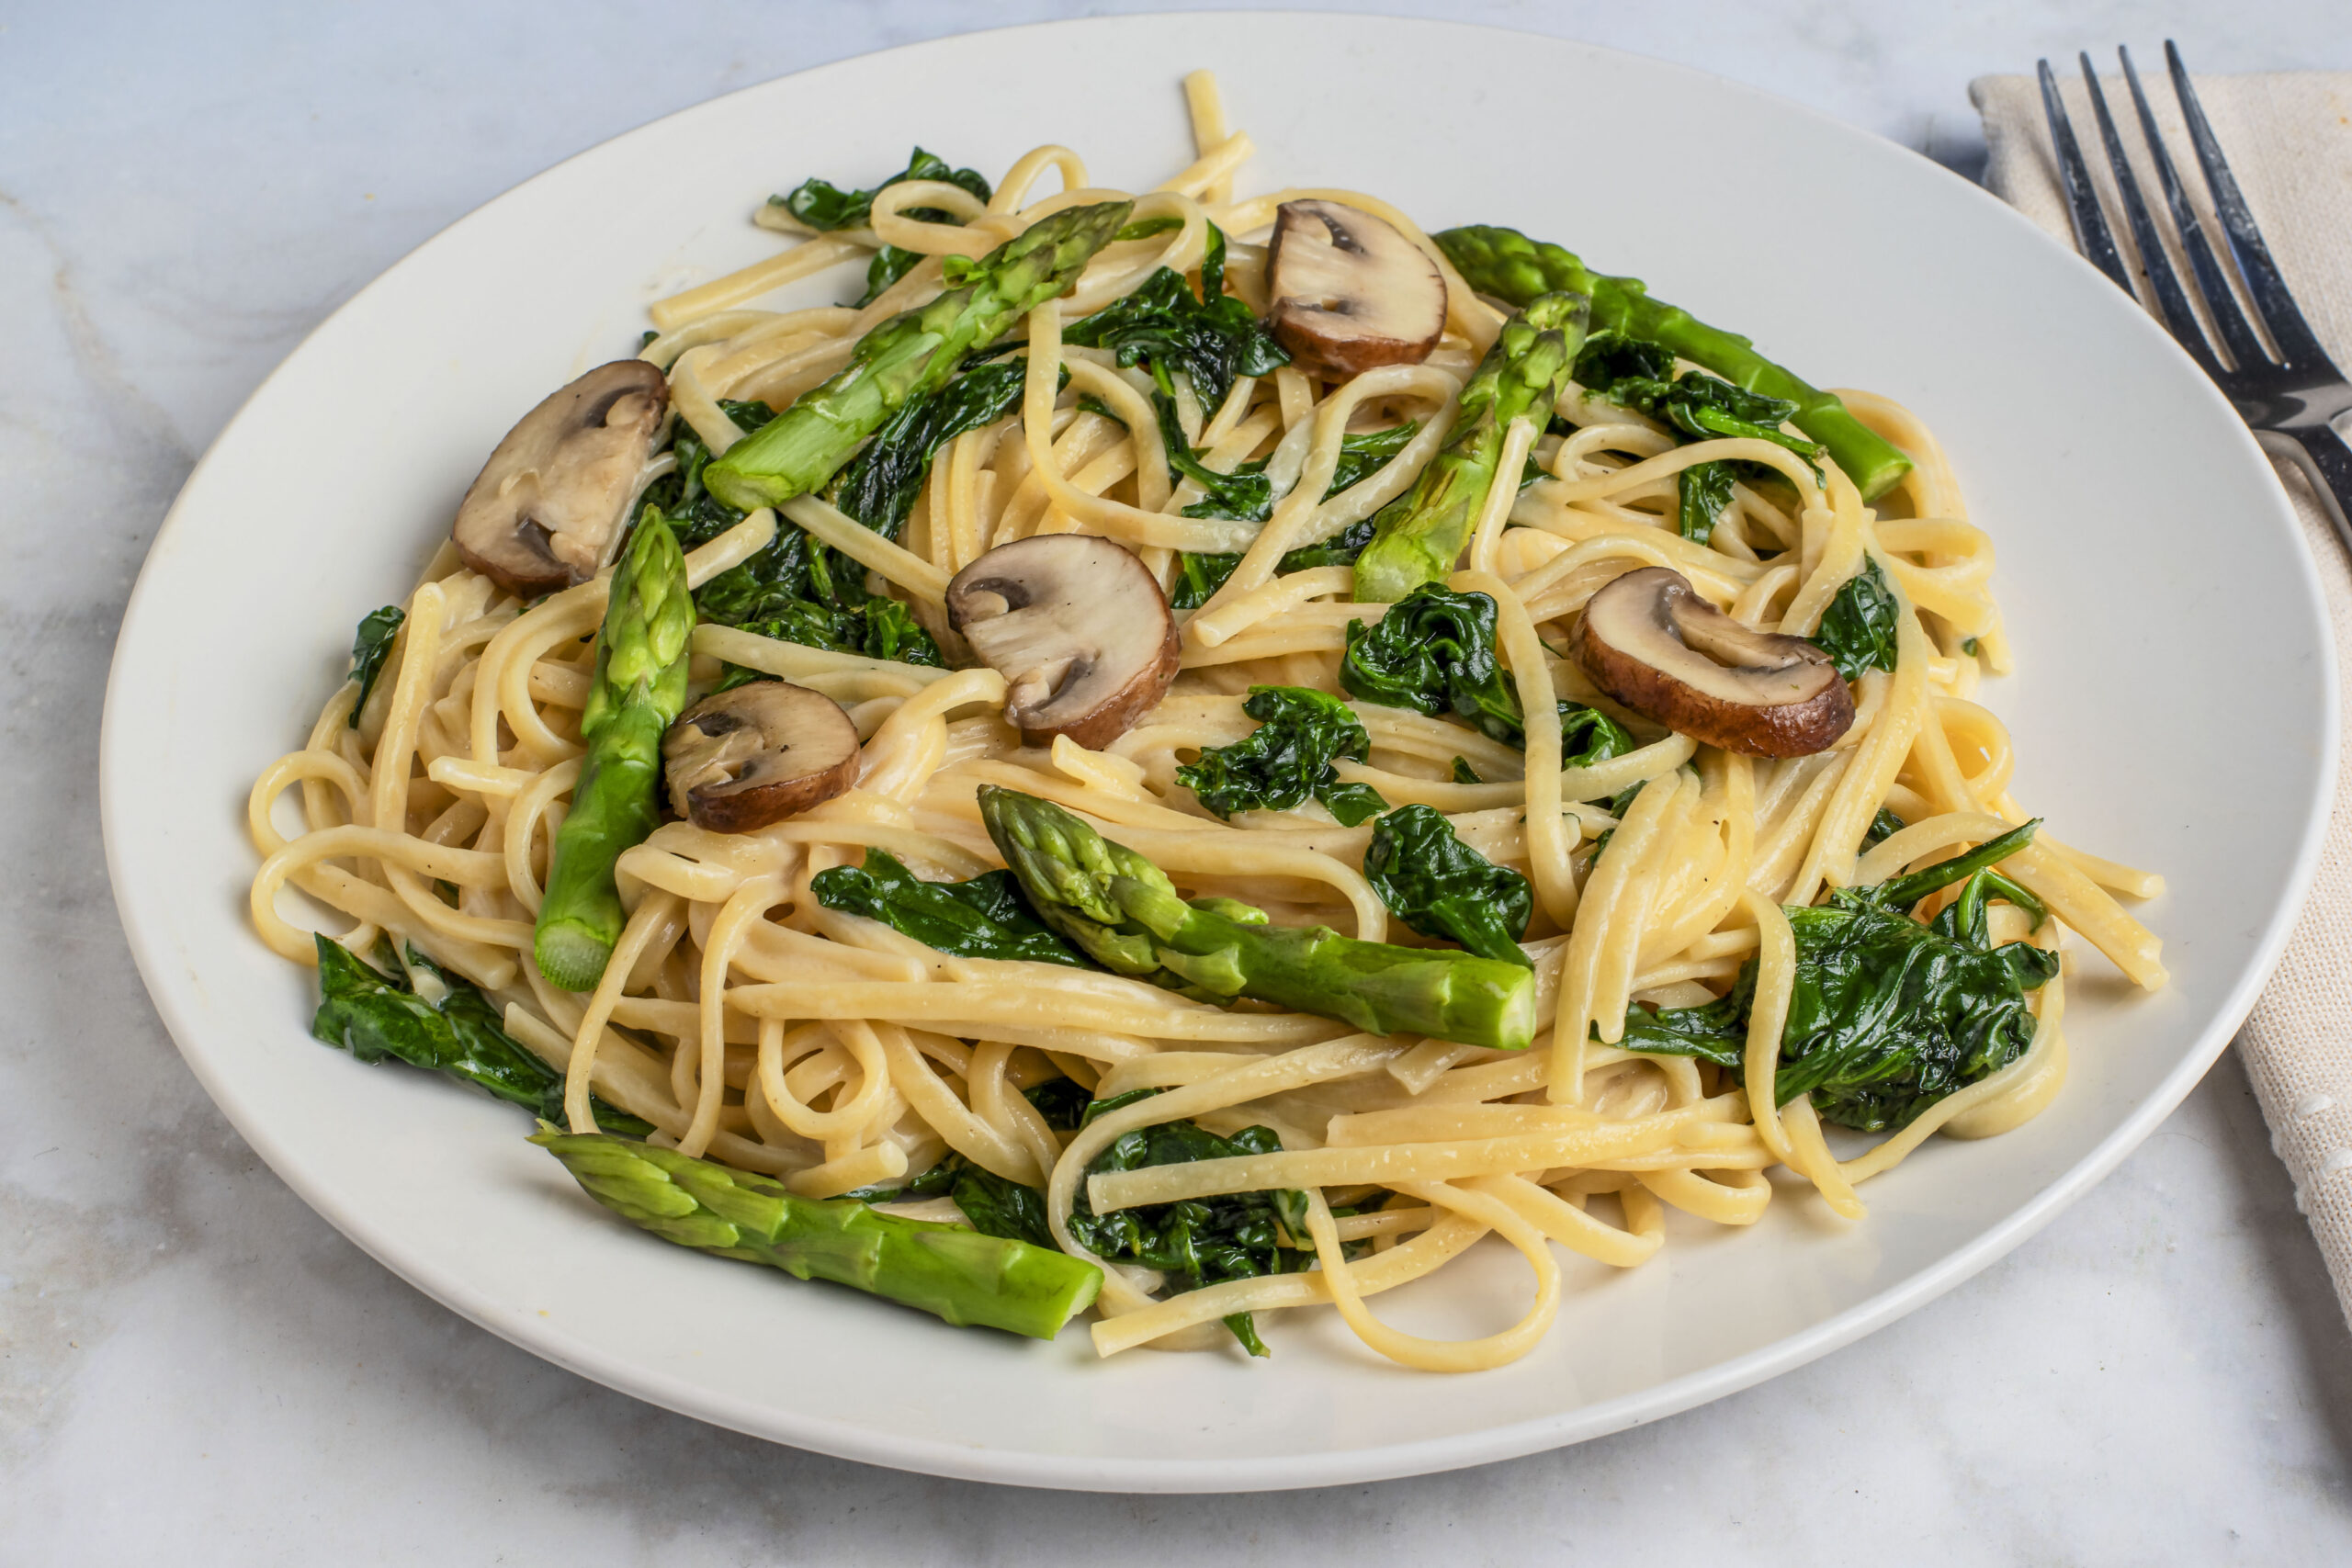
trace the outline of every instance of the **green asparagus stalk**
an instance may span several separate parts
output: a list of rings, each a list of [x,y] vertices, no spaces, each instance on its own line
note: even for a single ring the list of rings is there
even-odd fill
[[[589,991],[600,980],[626,919],[614,873],[619,855],[646,838],[658,823],[662,738],[686,703],[689,637],[696,621],[683,556],[672,530],[657,510],[648,509],[611,580],[606,616],[595,647],[594,676],[579,727],[587,750],[569,812],[559,829],[535,935],[535,959],[547,980],[569,991]]]
[[[773,1179],[612,1134],[571,1134],[544,1122],[531,1141],[553,1152],[589,1194],[624,1218],[670,1242],[783,1269],[799,1279],[824,1279],[933,1314],[954,1325],[978,1325],[1047,1339],[1094,1300],[1102,1280],[1097,1265],[1049,1249],[957,1226],[883,1214],[854,1200],[816,1201],[799,1198]]]
[[[1534,241],[1511,229],[1477,224],[1440,232],[1434,239],[1474,290],[1518,305],[1549,290],[1586,292],[1593,298],[1590,328],[1660,344],[1679,356],[1751,391],[1796,403],[1793,423],[1824,447],[1867,500],[1875,500],[1899,481],[1913,465],[1901,451],[1860,423],[1835,395],[1815,388],[1782,367],[1757,354],[1749,339],[1703,323],[1679,308],[1650,299],[1641,280],[1590,273],[1577,256],[1555,244]]]
[[[742,510],[775,505],[820,488],[900,406],[945,384],[972,350],[988,344],[1020,315],[1068,291],[1091,256],[1115,235],[1133,208],[1130,201],[1076,207],[1050,215],[974,263],[967,282],[921,308],[893,317],[865,334],[846,367],[734,446],[703,471],[703,484],[719,500]]]
[[[1493,483],[1508,428],[1513,420],[1525,416],[1541,433],[1565,387],[1586,333],[1591,302],[1584,292],[1539,293],[1506,323],[1462,393],[1458,414],[1445,442],[1405,494],[1384,509],[1375,520],[1375,536],[1355,563],[1355,594],[1361,602],[1394,602],[1430,583],[1442,583],[1453,570]]]
[[[1049,802],[1009,789],[983,785],[978,799],[985,827],[1040,917],[1103,966],[1205,999],[1225,1003],[1241,996],[1349,1022],[1373,1033],[1411,1032],[1488,1048],[1519,1049],[1529,1044],[1534,1024],[1534,982],[1530,968],[1462,952],[1402,947],[1341,937],[1328,928],[1277,927],[1261,909],[1228,898],[1184,900],[1163,873],[1136,852],[1105,840],[1078,817]]]

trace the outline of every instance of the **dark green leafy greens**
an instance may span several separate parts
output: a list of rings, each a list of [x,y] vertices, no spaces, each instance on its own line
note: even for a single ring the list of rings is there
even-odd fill
[[[1381,430],[1344,435],[1326,499],[1358,484],[1396,456],[1419,428],[1416,420]],[[1171,608],[1196,609],[1215,594],[1239,564],[1241,553],[1182,553],[1170,594]],[[1275,567],[1278,576],[1325,566],[1351,564],[1375,536],[1374,518],[1361,519],[1329,538],[1286,552]],[[1245,517],[1251,513],[1195,510],[1209,505],[1208,498],[1185,510],[1186,515]],[[1234,476],[1261,474],[1266,464],[1261,460],[1238,464]],[[1264,513],[1254,514],[1257,521],[1271,514],[1271,503]]]
[[[1038,1190],[995,1174],[952,1150],[926,1171],[900,1187],[863,1189],[844,1195],[869,1202],[910,1201],[951,1197],[975,1230],[987,1235],[1059,1251],[1047,1222],[1044,1194]]]
[[[1812,640],[1827,651],[1841,675],[1851,682],[1869,670],[1893,671],[1896,663],[1899,608],[1875,559],[1865,555],[1861,570],[1842,585],[1825,612]]]
[[[1091,1090],[1069,1077],[1057,1077],[1032,1086],[1022,1092],[1050,1127],[1058,1132],[1074,1132],[1081,1125],[1092,1098]]]
[[[1184,437],[1173,400],[1165,393],[1154,392],[1153,402],[1169,465],[1173,474],[1200,485],[1203,498],[1182,508],[1182,515],[1196,518],[1226,518],[1262,522],[1272,515],[1272,481],[1264,475],[1262,463],[1242,464],[1230,473],[1221,473],[1204,465]]]
[[[1837,889],[1826,906],[1788,909],[1798,958],[1774,1086],[1780,1104],[1807,1092],[1823,1118],[1869,1133],[1900,1129],[1940,1099],[2009,1065],[2031,1045],[2035,1024],[2025,997],[2058,973],[2058,954],[2026,942],[1991,944],[1986,904],[1997,897],[2016,904],[2039,924],[2045,911],[2030,892],[1993,867],[2031,840],[2038,818],[1948,862],[1873,886]],[[1752,959],[1732,992],[1715,1002],[1690,1009],[1628,1011],[1623,1042],[1631,1049],[1699,1056],[1736,1071],[1744,1057],[1755,969]],[[1923,897],[1957,882],[1962,893],[1932,920],[1922,925],[1905,912]]]
[[[1635,739],[1624,727],[1600,710],[1562,699],[1555,705],[1562,731],[1563,766],[1588,766],[1634,750]]]
[[[888,186],[910,180],[950,183],[960,186],[984,203],[992,196],[988,180],[971,169],[953,170],[945,162],[918,147],[912,151],[907,167],[869,189],[842,190],[820,178],[808,178],[786,196],[769,197],[771,205],[781,206],[805,225],[822,232],[861,227],[868,221],[873,200]]]
[[[1161,1270],[1174,1291],[1186,1292],[1227,1280],[1303,1270],[1313,1261],[1304,1192],[1286,1190],[1254,1191],[1122,1210],[1104,1216],[1093,1213],[1081,1180],[1069,1227],[1075,1239],[1100,1257]],[[1182,1119],[1132,1130],[1114,1140],[1089,1167],[1087,1175],[1281,1152],[1280,1137],[1264,1125],[1243,1128],[1227,1139]],[[1223,1321],[1251,1356],[1268,1356],[1250,1314],[1236,1314]],[[1087,1120],[1157,1091],[1147,1089],[1093,1103]]]
[[[1822,450],[1817,445],[1784,434],[1779,426],[1798,412],[1796,403],[1748,390],[1699,371],[1675,378],[1675,354],[1659,344],[1610,331],[1594,333],[1578,357],[1575,378],[1595,395],[1649,415],[1686,440],[1737,436],[1771,441],[1817,464]],[[1766,465],[1719,459],[1683,469],[1678,477],[1678,532],[1697,544],[1707,544],[1740,479],[1769,482],[1780,477]]]
[[[1202,291],[1196,296],[1183,276],[1168,267],[1157,268],[1134,292],[1064,329],[1064,341],[1069,344],[1111,349],[1123,368],[1146,362],[1165,390],[1173,390],[1170,378],[1180,373],[1189,377],[1196,400],[1204,412],[1219,407],[1239,377],[1266,375],[1290,359],[1243,301],[1224,292],[1225,237],[1213,224],[1201,269]]]
[[[466,1082],[553,1122],[563,1119],[564,1076],[504,1032],[498,1010],[472,984],[440,967],[412,947],[397,957],[389,940],[379,944],[380,972],[322,933],[316,941],[322,1000],[311,1025],[313,1036],[369,1064],[395,1059]],[[591,1097],[598,1125],[608,1132],[641,1137],[653,1131],[652,1125]],[[418,977],[440,995],[437,1002],[419,993]]]
[[[1683,537],[1702,546],[1709,544],[1715,525],[1732,500],[1736,475],[1735,463],[1719,460],[1693,465],[1681,470],[1678,477],[1677,529]]]
[[[1862,848],[1866,850],[1874,847],[1903,829],[1905,825],[1901,818],[1889,809],[1882,807],[1875,815],[1862,840]]]
[[[349,728],[357,728],[361,711],[390,653],[406,613],[398,605],[387,605],[364,616],[357,625],[352,650],[349,679],[357,682],[358,691],[346,721]]]
[[[1477,592],[1458,593],[1430,583],[1391,606],[1377,624],[1351,621],[1340,672],[1342,687],[1363,701],[1464,719],[1493,740],[1524,750],[1524,715],[1518,694],[1496,656],[1497,608],[1491,597]],[[1634,739],[1622,725],[1598,710],[1563,700],[1556,705],[1563,730],[1563,765],[1588,765],[1633,750]]]
[[[1386,803],[1368,785],[1340,782],[1333,762],[1340,758],[1363,761],[1369,754],[1368,733],[1343,702],[1327,694],[1301,687],[1253,686],[1243,706],[1246,714],[1260,721],[1258,728],[1235,744],[1203,750],[1197,761],[1178,767],[1176,782],[1193,790],[1203,806],[1222,818],[1244,809],[1290,810],[1312,797],[1321,802],[1344,825],[1351,827],[1386,809]]]
[[[1098,1255],[1167,1273],[1171,1291],[1189,1291],[1224,1280],[1304,1270],[1314,1259],[1306,1224],[1306,1195],[1295,1190],[1259,1191],[1132,1209],[1100,1217],[1092,1212],[1082,1179],[1069,1225],[1075,1240]],[[865,1189],[846,1195],[870,1203],[950,1196],[975,1228],[985,1234],[1054,1248],[1043,1192],[989,1172],[952,1151],[928,1170],[901,1187]],[[1279,1152],[1280,1139],[1271,1129],[1257,1125],[1223,1139],[1185,1120],[1134,1130],[1114,1140],[1089,1167],[1088,1175],[1161,1165]],[[1056,1079],[1025,1091],[1028,1099],[1057,1131],[1070,1132],[1107,1112],[1162,1091],[1149,1087],[1099,1100],[1068,1079]],[[1253,1357],[1269,1355],[1248,1313],[1223,1321]]]
[[[1824,452],[1818,444],[1785,433],[1779,427],[1797,412],[1797,403],[1750,390],[1698,370],[1675,377],[1675,355],[1662,345],[1611,332],[1594,332],[1580,354],[1575,370],[1575,378],[1598,396],[1641,412],[1694,439],[1741,437],[1772,442],[1816,463]]]
[[[1086,959],[1034,915],[1010,873],[999,869],[956,884],[922,881],[888,852],[869,846],[862,867],[836,866],[818,874],[811,881],[811,890],[823,907],[878,920],[937,951],[958,956],[1052,963],[1076,967],[1092,967]]]
[[[931,395],[908,400],[842,469],[832,491],[834,505],[872,530],[896,541],[912,510],[937,450],[955,436],[989,425],[1009,413],[1020,400],[1029,361],[1024,357],[974,367]]]
[[[906,167],[874,188],[844,191],[826,181],[810,177],[786,195],[769,197],[771,205],[782,207],[810,228],[824,232],[861,227],[869,220],[872,203],[885,186],[909,180],[944,182],[960,186],[984,204],[990,198],[991,189],[986,178],[971,169],[953,169],[944,161],[916,146]],[[922,259],[918,254],[886,244],[870,261],[865,293],[856,303],[861,307],[872,301]],[[924,221],[956,224],[957,218],[940,208],[908,209],[901,216]]]
[[[1386,814],[1376,824],[1362,866],[1367,878],[1392,913],[1420,934],[1457,942],[1473,953],[1532,967],[1518,942],[1526,931],[1533,908],[1531,884],[1522,874],[1497,865],[1460,840],[1448,818],[1427,805],[1411,804]]]
[[[1433,584],[1419,589],[1394,605],[1375,624],[1350,621],[1340,674],[1342,687],[1360,699],[1390,706],[1410,708],[1432,716],[1455,716],[1502,744],[1524,748],[1523,709],[1496,655],[1498,615],[1495,600],[1481,592],[1455,592]]]
[[[752,557],[707,581],[694,596],[701,620],[807,646],[933,667],[945,662],[935,643],[900,601],[867,590],[865,568],[793,526],[779,526],[775,539]],[[942,442],[960,431],[951,425],[976,413],[996,389],[987,382],[972,395],[951,396],[960,382],[952,382],[934,398],[915,400],[885,428],[900,434],[866,468],[858,497],[890,523],[876,530],[894,537],[906,512],[892,513],[901,488],[911,484],[906,504],[910,507],[933,448],[922,443],[934,430]],[[644,505],[667,516],[684,549],[694,549],[740,523],[746,514],[714,497],[701,480],[712,453],[683,421],[673,441],[677,468],[648,489]],[[763,402],[724,401],[721,408],[746,432],[766,425],[775,412]],[[754,672],[731,669],[722,684],[732,685],[759,677]],[[879,434],[865,452],[883,445]],[[867,461],[864,452],[851,468]]]
[[[1484,782],[1464,757],[1457,755],[1452,760],[1451,777],[1453,783],[1463,784],[1477,784]]]
[[[1239,553],[1198,553],[1178,552],[1169,591],[1170,609],[1181,610],[1197,609],[1207,603],[1229,578],[1242,558]]]

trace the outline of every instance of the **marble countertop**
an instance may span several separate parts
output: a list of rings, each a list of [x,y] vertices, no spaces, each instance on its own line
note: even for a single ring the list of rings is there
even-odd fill
[[[933,0],[851,5],[705,0],[588,7],[432,0],[392,6],[142,4],[0,7],[0,513],[12,547],[0,594],[8,745],[0,748],[0,841],[18,890],[0,914],[0,1562],[858,1562],[1453,1561],[1800,1562],[1892,1548],[1908,1562],[2283,1562],[2352,1560],[2352,1341],[2233,1058],[2107,1181],[2017,1253],[1890,1329],[1770,1383],[1685,1415],[1566,1450],[1443,1476],[1318,1492],[1209,1499],[1052,1495],[903,1475],[769,1446],[654,1409],[537,1360],[444,1310],[371,1261],[291,1194],[232,1131],[180,1062],[131,967],[107,884],[94,800],[98,714],[114,629],[153,529],[193,463],[254,385],[323,315],[435,230],[553,161],[676,107],[804,66],[978,24],[1170,6],[1021,0],[981,10]],[[2206,72],[2352,65],[2335,0],[2256,0],[2217,27],[2200,0],[1821,0],[1662,6],[1358,0],[1349,8],[1450,15],[1657,54],[1775,89],[1974,173],[1984,155],[1966,81],[2122,39],[2149,51],[2169,33]]]

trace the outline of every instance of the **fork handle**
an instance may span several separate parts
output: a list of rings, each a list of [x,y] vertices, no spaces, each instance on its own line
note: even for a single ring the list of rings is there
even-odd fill
[[[2312,482],[2340,539],[2352,549],[2352,446],[2330,426],[2323,423],[2278,431],[2256,431],[2257,440],[2272,456],[2291,460]]]

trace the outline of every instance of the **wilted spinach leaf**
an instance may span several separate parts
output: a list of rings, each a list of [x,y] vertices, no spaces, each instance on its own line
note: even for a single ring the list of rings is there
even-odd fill
[[[1940,864],[1872,886],[1835,890],[1826,906],[1788,909],[1798,961],[1775,1079],[1775,1098],[1781,1104],[1807,1092],[1823,1118],[1866,1132],[1899,1129],[1943,1097],[2010,1064],[2030,1048],[2036,1025],[2025,997],[2057,973],[2058,954],[2025,942],[1992,946],[1985,904],[1996,897],[2017,903],[2038,920],[2044,911],[2030,893],[1991,867],[2031,840],[2038,819]],[[1702,1056],[1735,1070],[1743,1059],[1755,968],[1752,959],[1732,993],[1713,1003],[1684,1010],[1629,1010],[1623,1042],[1631,1049]],[[1932,921],[1923,925],[1905,912],[1928,894],[1962,881],[1962,895]]]
[[[392,1058],[466,1082],[553,1122],[563,1120],[564,1076],[504,1032],[501,1015],[477,987],[440,967],[412,947],[399,960],[387,941],[379,951],[382,973],[322,933],[316,940],[322,1000],[311,1025],[313,1036],[371,1065]],[[605,1131],[641,1138],[654,1129],[648,1123],[591,1097],[596,1122]],[[410,972],[426,975],[442,994],[437,1003],[419,995]]]
[[[944,161],[918,147],[912,151],[907,167],[873,188],[844,191],[821,179],[809,178],[786,195],[769,197],[769,204],[784,208],[812,229],[824,232],[860,227],[869,220],[873,200],[888,186],[910,180],[942,182],[956,185],[985,204],[992,195],[989,182],[973,169],[953,169]],[[866,291],[857,303],[860,307],[869,303],[922,259],[918,254],[886,244],[869,263]],[[901,216],[919,220],[951,224],[960,221],[950,212],[934,208],[909,208]]]
[[[1020,400],[1029,363],[1026,356],[974,367],[932,393],[908,400],[842,469],[832,486],[832,501],[842,511],[884,536],[897,540],[919,496],[935,454],[949,439],[985,427],[1008,414]]]
[[[1166,266],[1156,270],[1134,292],[1064,329],[1064,341],[1070,344],[1111,349],[1122,367],[1147,362],[1162,384],[1180,372],[1191,378],[1195,398],[1205,412],[1221,404],[1239,377],[1266,375],[1290,359],[1242,301],[1223,292],[1226,243],[1222,232],[1212,224],[1202,270],[1202,294],[1196,298],[1183,276]]]
[[[1223,818],[1243,809],[1289,810],[1311,796],[1322,802],[1343,825],[1353,826],[1387,808],[1385,801],[1366,784],[1342,783],[1332,764],[1338,758],[1363,761],[1370,750],[1367,732],[1343,702],[1325,693],[1300,687],[1254,686],[1243,706],[1249,716],[1260,721],[1259,728],[1235,744],[1203,750],[1197,761],[1178,767],[1176,782],[1193,790],[1204,807]]]
[[[1678,532],[1686,539],[1703,546],[1709,543],[1717,522],[1732,499],[1736,476],[1735,464],[1727,461],[1714,461],[1691,465],[1678,475]]]
[[[1841,675],[1850,682],[1871,669],[1893,671],[1896,664],[1898,604],[1874,558],[1865,556],[1861,570],[1840,587],[1825,612],[1812,639],[1828,653]]]
[[[901,603],[866,590],[865,567],[813,539],[797,526],[780,526],[775,539],[762,550],[706,583],[694,596],[701,620],[807,646],[933,667],[945,663],[935,644]],[[697,547],[739,524],[745,514],[710,495],[700,478],[712,455],[693,429],[680,421],[672,445],[678,467],[647,490],[644,505],[667,516],[685,550]],[[723,401],[720,407],[748,434],[775,417],[764,402]],[[759,676],[729,670],[724,684],[740,684]]]
[[[1675,355],[1659,344],[1611,332],[1595,333],[1579,354],[1575,378],[1595,394],[1649,416],[1689,436],[1699,438],[1742,437],[1767,441],[1792,450],[1816,465],[1824,451],[1818,445],[1779,429],[1796,411],[1795,403],[1755,392],[1701,371],[1674,377]]]
[[[362,709],[394,643],[406,612],[398,605],[387,605],[368,615],[357,624],[351,657],[350,679],[357,682],[359,689],[346,721],[348,728],[357,728]]]
[[[1418,421],[1408,421],[1394,427],[1344,435],[1326,500],[1362,481],[1400,452],[1419,428]],[[1236,553],[1182,553],[1170,594],[1171,608],[1198,608],[1222,586],[1242,558]],[[1352,564],[1375,535],[1375,519],[1367,517],[1353,524],[1329,538],[1286,552],[1276,565],[1278,576],[1325,566]],[[1264,465],[1261,462],[1238,466],[1236,474],[1262,472]],[[1186,515],[1245,515],[1240,513],[1200,513],[1188,506]]]
[[[1189,1291],[1227,1280],[1303,1270],[1313,1261],[1305,1193],[1289,1190],[1256,1191],[1134,1208],[1099,1216],[1092,1213],[1082,1180],[1069,1225],[1074,1238],[1099,1256],[1161,1270],[1176,1291]],[[1134,1129],[1114,1141],[1088,1168],[1088,1175],[1159,1166],[1280,1152],[1280,1137],[1266,1126],[1248,1127],[1225,1139],[1186,1120]],[[1227,1327],[1253,1356],[1268,1355],[1249,1314],[1225,1318]],[[1096,1101],[1095,1114],[1113,1106],[1109,1101]],[[1121,1104],[1154,1090],[1119,1098]]]
[[[811,890],[823,907],[876,919],[938,951],[959,956],[1042,962],[1091,968],[1088,961],[1034,915],[1009,871],[992,871],[961,883],[923,882],[888,852],[869,846],[862,867],[837,866],[820,873],[811,881]]]
[[[1363,700],[1442,717],[1451,713],[1501,744],[1525,749],[1523,713],[1515,686],[1502,670],[1496,653],[1497,610],[1493,599],[1480,592],[1457,593],[1430,583],[1397,602],[1374,626],[1351,621],[1340,672],[1342,687]],[[1629,732],[1601,711],[1557,699],[1565,765],[1586,765],[1630,751],[1634,744]]]
[[[1532,967],[1518,942],[1526,931],[1533,908],[1531,884],[1524,874],[1495,864],[1460,840],[1448,818],[1427,805],[1412,804],[1388,813],[1376,823],[1363,865],[1363,873],[1390,911],[1416,932],[1455,942],[1479,955]]]

